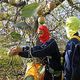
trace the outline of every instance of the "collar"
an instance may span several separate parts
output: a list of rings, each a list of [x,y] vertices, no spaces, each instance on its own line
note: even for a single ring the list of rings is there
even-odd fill
[[[71,38],[75,38],[79,40],[80,42],[80,36],[74,36]]]

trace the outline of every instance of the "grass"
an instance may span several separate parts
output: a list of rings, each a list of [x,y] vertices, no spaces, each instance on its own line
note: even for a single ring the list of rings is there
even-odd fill
[[[26,67],[25,66],[24,63],[26,64],[26,61],[25,60],[27,60],[27,59],[25,59],[18,56],[14,56],[14,57],[9,56],[9,54],[7,53],[7,50],[3,48],[0,48],[0,80],[23,80],[24,77],[25,69]],[[61,58],[61,63],[63,63],[63,58]],[[25,62],[24,61],[25,61]],[[63,80],[63,79],[62,80]]]
[[[22,80],[21,77],[22,79],[24,75],[23,72],[24,74],[24,69],[23,65],[24,65],[23,61],[21,57],[17,56],[12,57],[7,54],[7,50],[3,48],[0,48],[0,80]]]

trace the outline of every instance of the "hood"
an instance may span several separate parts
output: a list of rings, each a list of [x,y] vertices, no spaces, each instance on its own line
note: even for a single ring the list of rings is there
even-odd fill
[[[72,16],[68,18],[67,17],[65,29],[66,29],[67,36],[70,40],[71,39],[73,35],[77,32],[78,32],[78,31],[80,28],[80,21],[77,17],[73,16]]]
[[[39,30],[43,31],[43,35],[42,33],[39,37],[40,42],[44,43],[50,39],[50,33],[48,28],[46,27],[48,26],[42,25],[38,27],[37,34]]]

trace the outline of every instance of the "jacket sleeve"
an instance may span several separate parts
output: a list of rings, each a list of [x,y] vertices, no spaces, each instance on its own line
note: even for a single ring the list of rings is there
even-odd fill
[[[30,57],[29,52],[29,48],[30,47],[26,46],[22,48],[22,52],[21,53],[20,51],[18,55],[22,57],[26,57],[24,58]]]
[[[64,70],[64,79],[67,80],[71,80],[72,70],[72,57],[73,51],[75,47],[75,44],[72,42],[71,42],[67,44],[65,53],[65,57]]]
[[[50,40],[44,44],[41,45],[39,49],[37,49],[37,46],[33,47],[32,50],[32,55],[36,57],[40,57],[51,56],[56,56],[58,52],[59,52],[58,47],[54,39],[52,39]]]
[[[41,45],[35,46],[31,48],[31,52],[32,56],[37,57],[42,57],[49,56],[53,55],[55,53],[55,55],[58,51],[57,50],[57,46],[56,42],[52,39],[47,42]],[[26,57],[27,59],[29,52],[29,50],[25,50],[27,49],[24,50],[18,54],[21,55],[19,56]],[[53,54],[52,54],[52,53],[53,53]]]

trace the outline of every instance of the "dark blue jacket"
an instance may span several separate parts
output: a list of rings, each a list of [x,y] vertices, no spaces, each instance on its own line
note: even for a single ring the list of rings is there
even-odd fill
[[[80,80],[80,43],[75,46],[74,54],[72,60],[72,80]]]
[[[64,80],[71,80],[72,74],[72,56],[74,51],[75,45],[79,43],[79,40],[75,38],[71,38],[73,39],[69,40],[66,46],[65,54],[65,58],[64,71]]]
[[[43,44],[36,46],[35,46],[31,48],[31,52],[32,56],[36,57],[40,57],[38,58],[42,57],[42,58],[47,56],[51,56],[51,58],[49,58],[49,63],[45,63],[47,64],[55,70],[61,70],[60,56],[60,53],[57,45],[54,39],[50,39],[50,40]],[[23,51],[18,54],[23,57],[28,58],[29,53],[30,54],[28,50],[30,48],[28,46],[24,47],[23,46]]]

